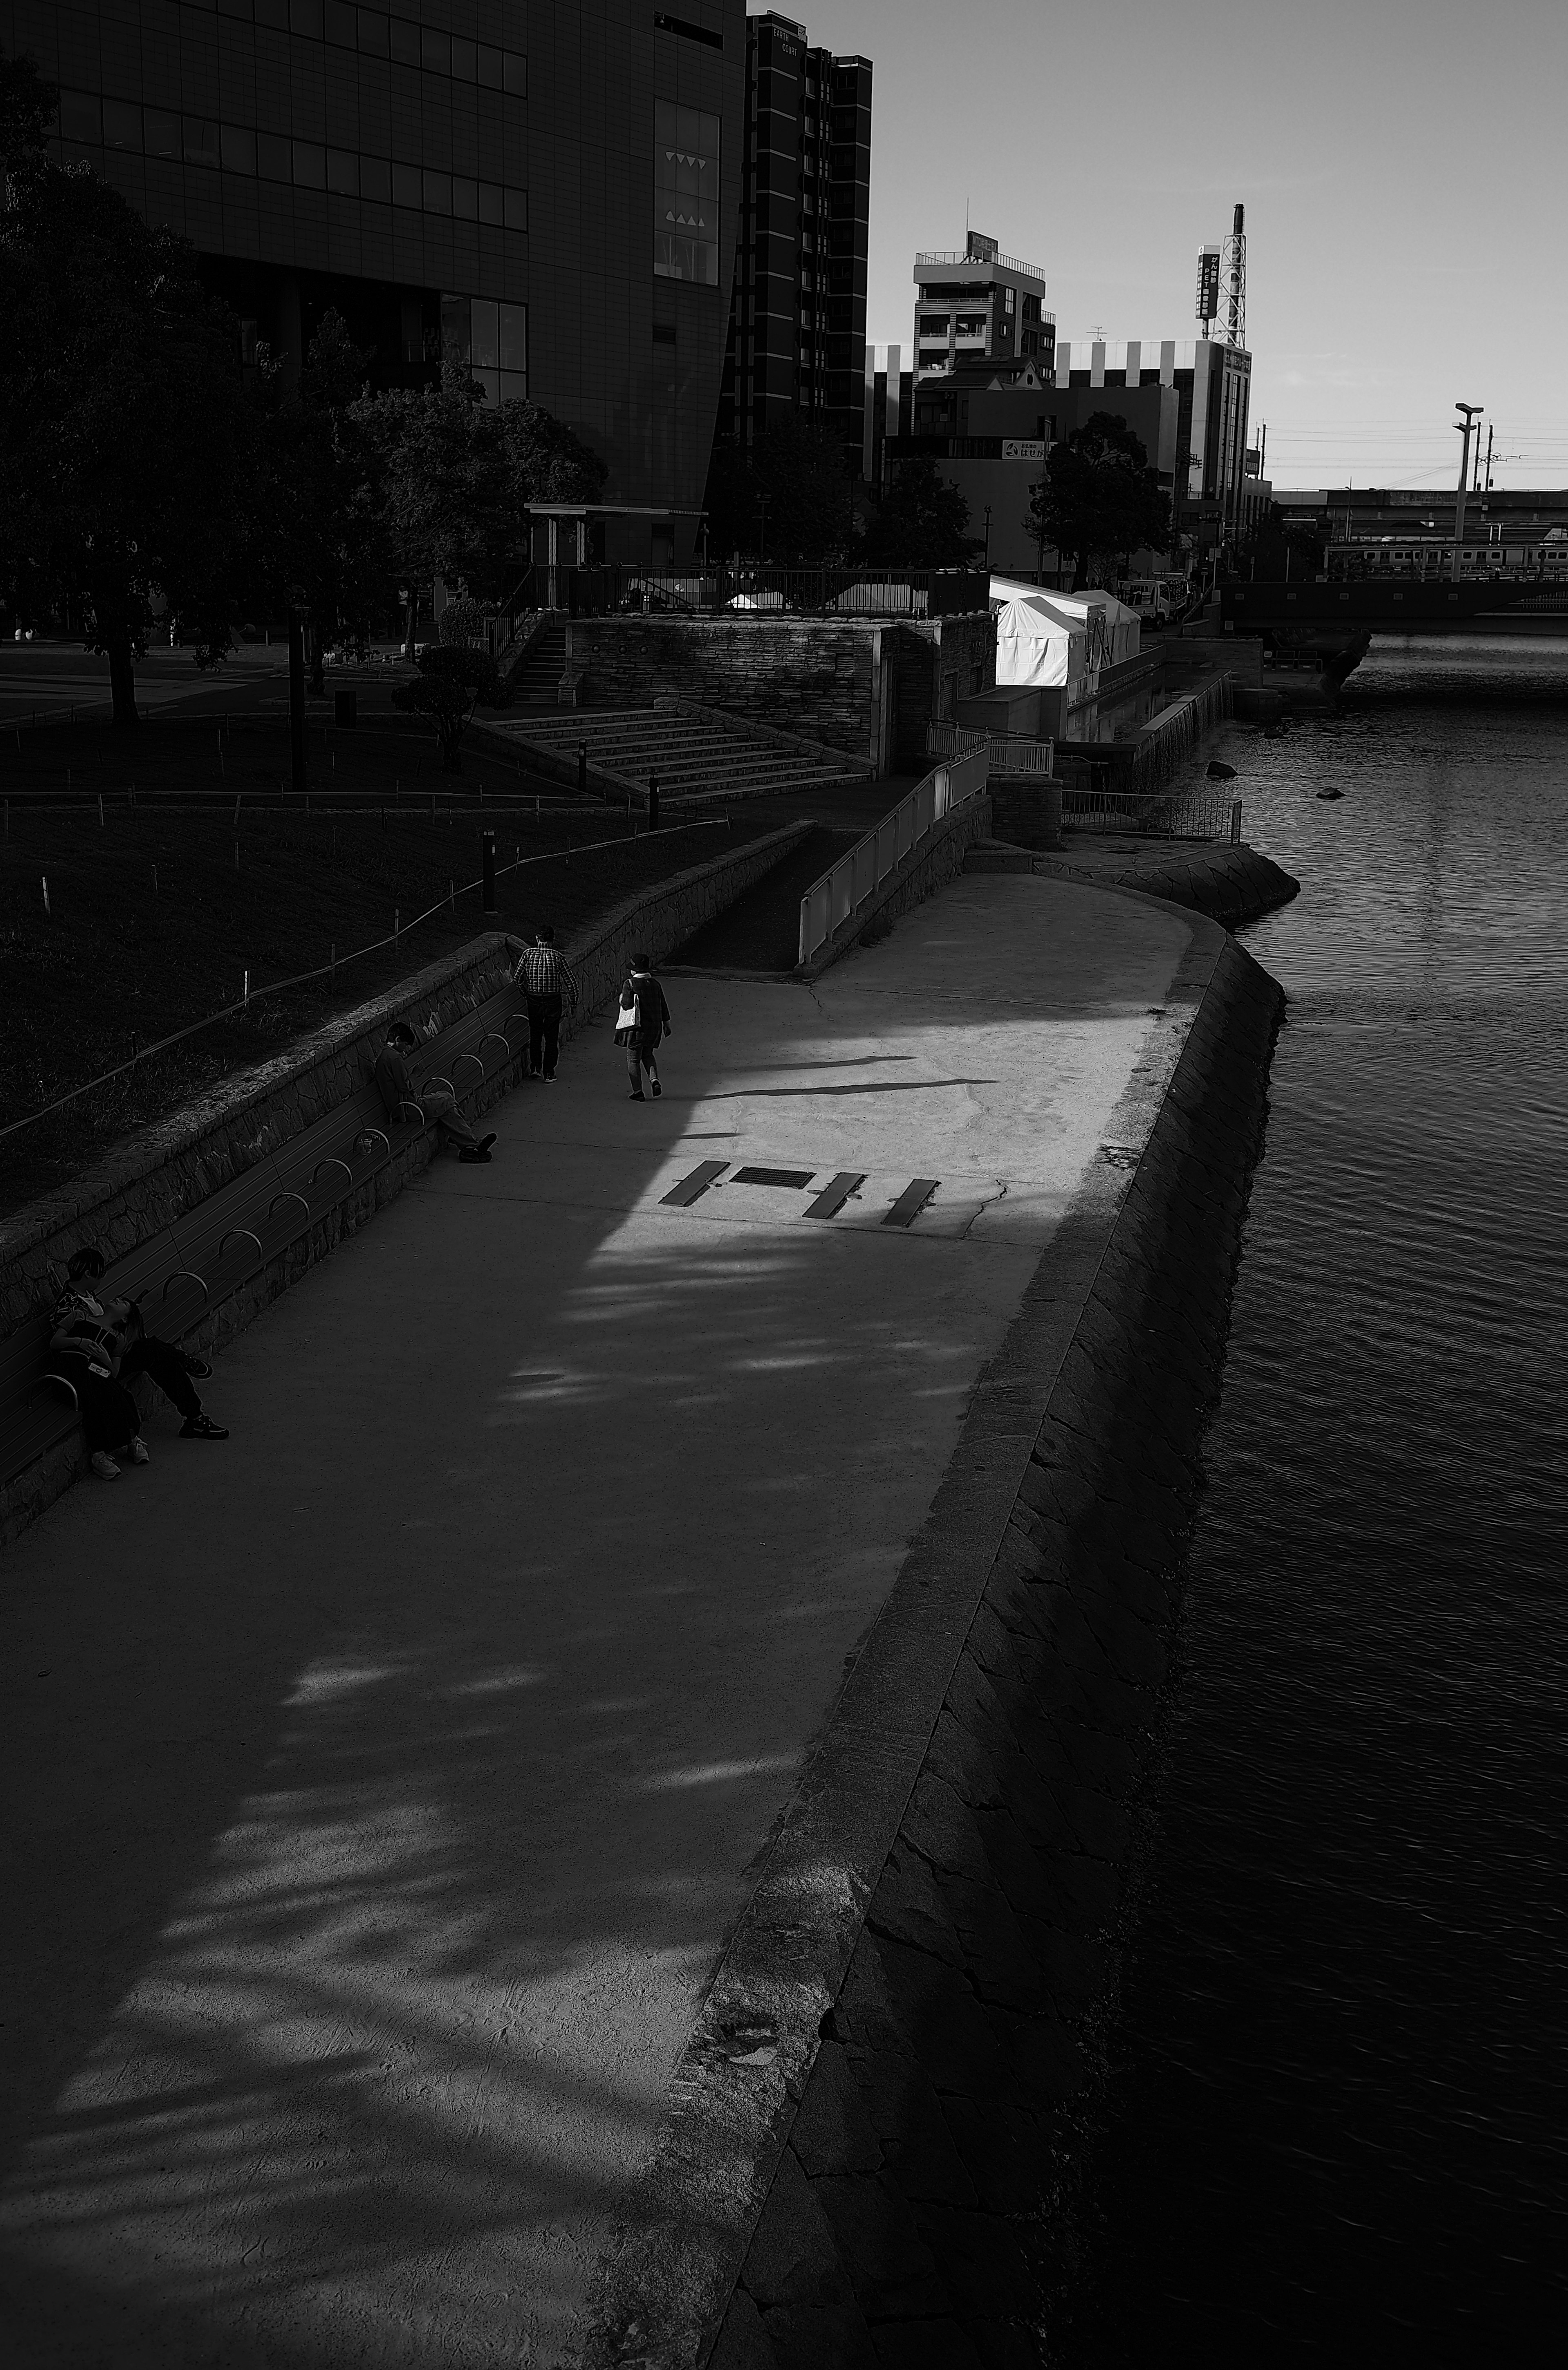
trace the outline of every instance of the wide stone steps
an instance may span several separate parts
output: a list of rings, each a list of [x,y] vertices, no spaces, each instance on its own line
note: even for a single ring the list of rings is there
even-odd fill
[[[585,743],[591,767],[644,788],[656,777],[662,796],[672,800],[789,793],[838,780],[849,770],[816,754],[752,737],[744,729],[663,707],[614,711],[583,710],[535,719],[506,728],[527,745],[574,764],[580,746]]]

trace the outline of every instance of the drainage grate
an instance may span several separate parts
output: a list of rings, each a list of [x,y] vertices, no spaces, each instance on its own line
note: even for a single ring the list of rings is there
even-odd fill
[[[760,1167],[741,1167],[736,1171],[732,1182],[802,1190],[811,1184],[814,1172]]]
[[[885,1225],[909,1226],[927,1202],[938,1189],[940,1180],[917,1178],[907,1186],[883,1217],[881,1223]]]
[[[702,1195],[729,1165],[725,1162],[709,1160],[700,1163],[662,1198],[662,1205],[688,1206]]]
[[[803,1214],[810,1218],[828,1218],[836,1214],[865,1180],[865,1172],[842,1172],[836,1175],[815,1197]]]

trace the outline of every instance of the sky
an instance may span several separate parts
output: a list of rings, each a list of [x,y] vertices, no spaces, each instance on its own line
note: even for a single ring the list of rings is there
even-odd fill
[[[1267,475],[1280,489],[1351,484],[1451,489],[1458,470],[1455,401],[1481,404],[1493,432],[1494,485],[1568,488],[1568,0],[796,0],[811,42],[873,61],[869,340],[911,344],[914,249],[963,247],[965,222],[1044,270],[1059,339],[1192,339],[1198,249],[1228,232],[1235,201],[1246,204],[1249,344],[1253,359],[1251,442],[1267,421]]]

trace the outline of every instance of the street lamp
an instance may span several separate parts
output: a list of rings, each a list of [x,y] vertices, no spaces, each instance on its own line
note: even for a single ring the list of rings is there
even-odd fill
[[[1461,459],[1457,495],[1451,581],[1457,584],[1460,581],[1470,454],[1470,441],[1472,420],[1482,412],[1483,407],[1457,401],[1455,408],[1464,415],[1462,420],[1452,423],[1462,437]]]
[[[989,571],[989,539],[992,505],[986,504],[984,509],[985,525],[985,565],[987,575]]]
[[[759,569],[766,565],[766,512],[770,496],[766,492],[760,492],[757,497],[756,505],[759,516]]]

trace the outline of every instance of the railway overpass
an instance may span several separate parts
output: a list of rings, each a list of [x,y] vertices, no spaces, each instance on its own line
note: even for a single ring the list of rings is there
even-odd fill
[[[1223,628],[1300,646],[1337,647],[1365,632],[1426,635],[1490,629],[1568,632],[1568,586],[1543,585],[1539,578],[1453,583],[1390,578],[1354,581],[1234,581],[1219,588]]]

